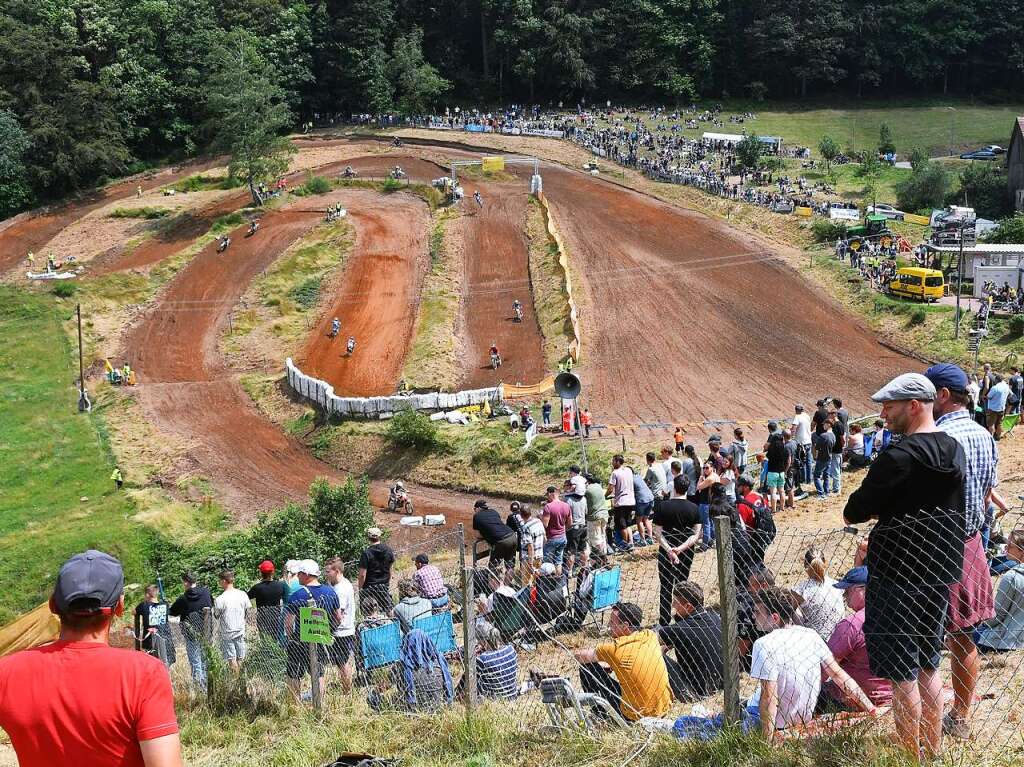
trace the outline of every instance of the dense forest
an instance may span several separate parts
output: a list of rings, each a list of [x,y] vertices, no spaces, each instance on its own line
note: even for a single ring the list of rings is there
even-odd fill
[[[234,81],[242,93],[274,103],[273,124],[294,125],[319,116],[392,111],[421,111],[443,101],[471,104],[605,100],[683,104],[699,98],[798,98],[825,94],[851,96],[1020,93],[1024,85],[1024,0],[551,0],[58,0],[5,0],[0,26],[0,215],[68,193],[157,158],[191,154],[212,146],[232,100],[222,91]]]

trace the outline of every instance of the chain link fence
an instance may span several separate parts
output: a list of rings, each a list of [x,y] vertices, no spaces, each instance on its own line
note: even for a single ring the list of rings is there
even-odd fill
[[[171,620],[148,645],[168,659],[178,693],[216,697],[240,682],[249,697],[280,700],[290,692],[319,706],[323,689],[368,703],[373,709],[430,710],[438,706],[489,707],[508,713],[510,726],[568,728],[594,732],[609,727],[672,732],[681,737],[711,737],[729,721],[758,729],[761,714],[774,712],[781,737],[807,737],[854,726],[861,733],[894,733],[893,698],[901,692],[883,678],[916,679],[915,666],[936,667],[918,687],[921,695],[938,695],[938,712],[962,712],[945,747],[990,750],[1022,747],[1019,714],[1024,685],[1024,569],[1005,555],[1006,544],[1024,546],[1022,513],[1011,513],[989,533],[990,559],[982,542],[967,542],[970,588],[955,595],[948,616],[944,610],[950,573],[957,568],[956,545],[947,545],[958,527],[932,514],[875,533],[876,548],[867,547],[870,528],[760,532],[731,507],[730,516],[715,517],[713,526],[682,516],[655,515],[654,545],[636,545],[630,553],[609,555],[612,530],[574,530],[535,557],[528,541],[517,549],[467,545],[461,528],[394,548],[388,581],[353,589],[354,613],[331,627],[330,644],[298,643],[286,610],[267,608],[247,611],[240,671],[237,676],[223,660],[242,653],[241,642],[225,634],[225,618],[214,609],[196,624]],[[984,588],[994,589],[996,610],[974,639],[986,650],[978,656],[955,651],[964,634],[939,639],[939,626],[957,616],[966,621]],[[868,584],[856,568],[865,562],[887,579]],[[346,562],[340,568],[349,583],[358,583],[360,562]],[[336,580],[334,563],[321,563],[323,584]],[[921,576],[896,588],[900,571]],[[414,558],[423,553],[430,560],[420,571]]]

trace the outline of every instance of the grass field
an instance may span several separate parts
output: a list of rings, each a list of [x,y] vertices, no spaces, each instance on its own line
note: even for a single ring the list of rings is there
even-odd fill
[[[130,520],[135,509],[126,496],[115,493],[110,476],[114,465],[98,417],[78,414],[76,406],[77,361],[61,324],[71,305],[59,305],[50,297],[0,286],[0,553],[0,625],[45,600],[60,564],[73,553],[95,546],[112,553],[123,560],[130,581],[141,574],[141,528]]]

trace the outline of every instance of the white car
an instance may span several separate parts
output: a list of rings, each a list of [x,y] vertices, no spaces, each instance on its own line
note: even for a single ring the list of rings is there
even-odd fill
[[[880,203],[867,208],[867,213],[884,216],[888,219],[897,220],[903,220],[904,216],[904,212],[900,211],[893,206],[888,204]]]
[[[990,151],[996,154],[1004,154],[1007,150],[998,145],[986,145],[988,146],[982,147],[982,149]]]

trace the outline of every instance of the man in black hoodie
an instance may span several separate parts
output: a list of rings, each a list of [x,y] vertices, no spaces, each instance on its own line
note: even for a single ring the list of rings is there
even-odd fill
[[[181,618],[181,626],[193,679],[199,687],[205,690],[207,675],[203,650],[203,644],[209,642],[212,625],[207,618],[206,610],[212,610],[213,603],[210,591],[206,587],[198,586],[196,575],[191,572],[185,572],[182,577],[185,592],[170,606],[169,615]]]
[[[918,373],[899,375],[871,398],[882,403],[882,416],[891,430],[905,438],[881,453],[872,464],[860,488],[851,495],[843,514],[848,525],[878,519],[870,534],[865,563],[869,571],[864,629],[871,670],[876,676],[892,680],[894,718],[900,742],[913,754],[932,758],[940,752],[942,732],[942,684],[939,672],[950,586],[961,578],[965,533],[965,495],[966,457],[958,441],[936,427],[933,416],[934,384]]]

